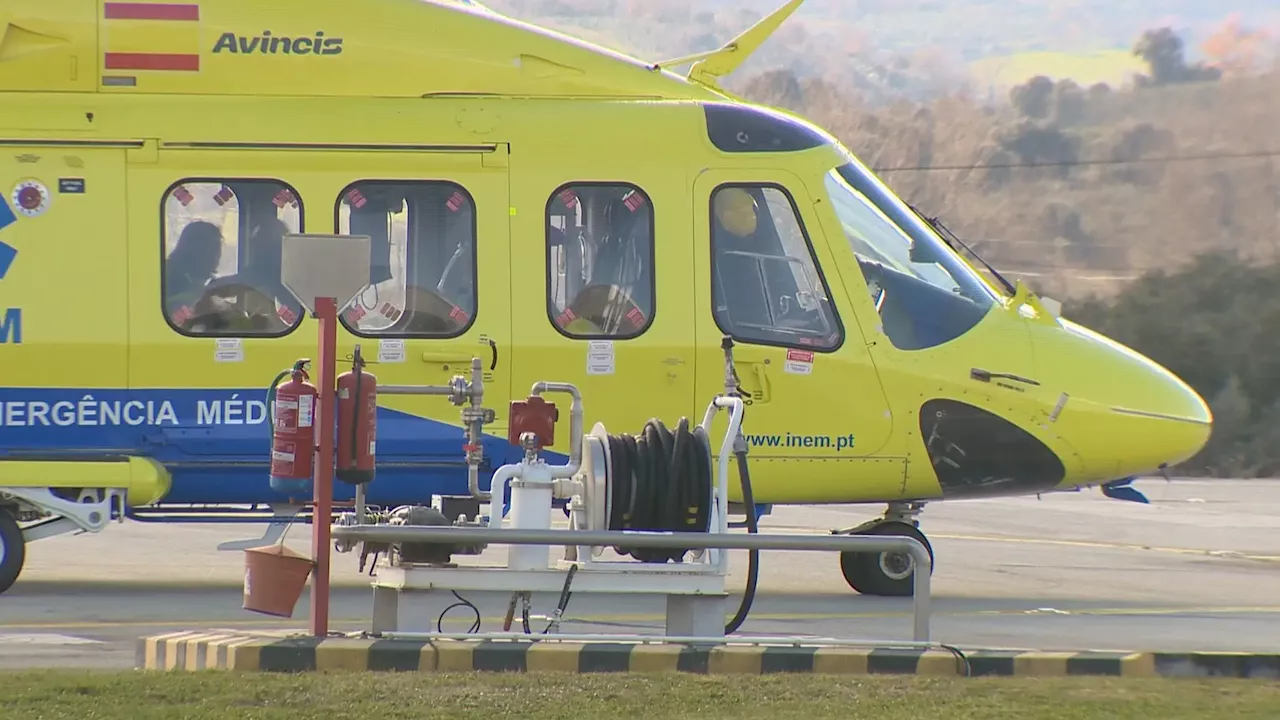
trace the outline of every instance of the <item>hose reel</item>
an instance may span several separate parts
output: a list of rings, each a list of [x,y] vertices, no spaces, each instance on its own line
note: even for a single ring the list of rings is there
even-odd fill
[[[714,503],[711,444],[705,429],[682,417],[672,431],[659,419],[650,419],[639,434],[610,434],[600,422],[585,437],[581,475],[588,529],[705,533],[711,531]],[[646,563],[680,562],[687,552],[701,558],[704,549],[619,548],[615,551]],[[602,548],[594,548],[593,555],[601,554]]]

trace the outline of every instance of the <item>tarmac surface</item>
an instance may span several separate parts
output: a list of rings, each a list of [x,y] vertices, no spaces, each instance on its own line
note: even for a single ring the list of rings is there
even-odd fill
[[[1280,652],[1280,480],[1155,481],[1135,483],[1153,500],[1150,505],[1109,500],[1096,490],[1026,498],[940,503],[926,507],[921,523],[934,548],[932,638],[963,647],[1075,650],[1213,651]],[[262,536],[265,525],[159,525],[127,522],[95,536],[65,536],[32,543],[22,579],[0,598],[0,668],[67,666],[133,668],[137,637],[179,630],[221,629],[306,630],[309,598],[305,592],[292,619],[273,618],[242,610],[243,553],[216,551],[219,542]],[[911,637],[911,600],[859,596],[844,584],[834,552],[766,552],[762,553],[758,595],[741,633],[905,640]],[[664,617],[663,599],[577,595],[570,602],[561,632],[661,633]],[[367,626],[372,595],[354,553],[333,555],[332,629],[353,631]],[[781,507],[761,522],[761,532],[818,532],[855,525],[879,512],[876,506]],[[402,630],[435,630],[438,614],[456,599],[447,595],[420,609],[411,597],[401,601]],[[481,610],[484,631],[500,630],[509,594],[464,593]],[[746,552],[732,552],[727,616],[732,614],[745,581]],[[444,619],[444,629],[464,633],[475,619],[467,608],[453,608]],[[285,544],[308,553],[309,526],[291,527]],[[534,595],[534,614],[553,611],[556,595]],[[481,559],[500,558],[506,548],[490,548]],[[533,632],[541,632],[547,621],[534,619]],[[477,558],[454,556],[462,564]]]

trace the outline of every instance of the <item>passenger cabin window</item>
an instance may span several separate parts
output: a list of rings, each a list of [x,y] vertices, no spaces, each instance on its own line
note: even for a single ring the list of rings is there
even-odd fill
[[[472,324],[477,311],[476,244],[476,220],[474,200],[462,186],[446,181],[357,181],[343,190],[336,204],[336,225],[338,234],[368,235],[371,239],[370,286],[347,307],[341,316],[343,324],[356,336],[446,338],[462,335]]]
[[[634,185],[585,183],[563,186],[552,195],[547,208],[547,231],[548,315],[559,332],[574,339],[627,339],[639,336],[651,325],[655,309],[654,211],[648,195]]]
[[[923,220],[866,169],[851,162],[830,171],[825,178],[825,186],[835,212],[852,247],[888,339],[898,349],[913,350],[937,346],[959,337],[976,325],[997,302],[992,290]]]
[[[830,351],[840,347],[843,332],[792,197],[781,187],[770,185],[727,185],[718,187],[711,196],[711,243],[713,282],[714,319],[721,330],[744,342]]]
[[[162,232],[163,254],[161,289],[165,318],[176,331],[188,336],[275,337],[285,335],[300,323],[304,309],[281,281],[281,252],[283,235],[302,231],[303,211],[299,194],[287,184],[274,180],[200,180],[184,180],[171,186],[162,200],[163,227]]]

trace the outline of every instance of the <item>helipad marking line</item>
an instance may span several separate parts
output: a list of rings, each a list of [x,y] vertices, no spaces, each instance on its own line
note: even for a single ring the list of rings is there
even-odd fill
[[[46,646],[53,645],[57,646],[78,645],[96,645],[105,644],[104,641],[95,639],[55,633],[0,633],[0,646],[13,645],[41,645]]]
[[[937,533],[929,532],[928,537],[932,540],[943,539],[984,542],[999,542],[1019,544],[1040,544],[1088,548],[1135,550],[1239,559],[1245,559],[1263,562],[1280,562],[1280,555],[1246,553],[1232,550],[1218,550],[1199,548],[1185,548],[1099,541],[1011,536],[946,533]],[[807,528],[796,526],[760,527],[761,532],[784,534],[820,534],[830,531],[814,527]]]
[[[932,613],[934,617],[984,617],[1120,615],[1264,614],[1280,614],[1280,606],[1221,606],[1217,607],[1155,608],[1090,608],[1056,609],[1053,613],[1045,612],[1046,608],[975,609],[971,610],[939,611]],[[6,628],[28,630],[55,629],[99,629],[141,627],[196,627],[200,628],[269,626],[279,628],[279,620],[266,619],[260,620],[252,619],[240,620],[224,619],[220,620],[123,621],[106,621],[55,623],[12,623],[0,624],[0,631]],[[755,613],[748,616],[753,620],[781,621],[878,619],[910,616],[909,612],[884,611],[860,613]],[[659,614],[633,614],[635,615],[577,616],[566,618],[563,622],[611,624],[621,622],[661,621],[666,616]],[[361,626],[368,621],[363,618],[330,620],[335,624]],[[487,623],[496,623],[504,618],[496,616],[483,619]],[[297,629],[304,629],[300,624]]]
[[[1000,536],[952,534],[931,534],[930,538],[970,541],[997,542],[1054,545],[1076,547],[1135,550],[1216,557],[1244,559],[1266,562],[1280,562],[1280,555],[1260,555],[1228,550],[1219,550],[1169,547],[1124,543],[1115,543],[1099,541],[1069,540]]]

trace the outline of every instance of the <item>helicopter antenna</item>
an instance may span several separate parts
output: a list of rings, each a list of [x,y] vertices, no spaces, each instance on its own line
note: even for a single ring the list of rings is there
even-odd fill
[[[654,71],[664,68],[694,62],[687,75],[689,80],[718,91],[718,79],[734,72],[796,11],[805,0],[788,0],[785,4],[717,50],[710,51],[654,63],[649,66]]]

